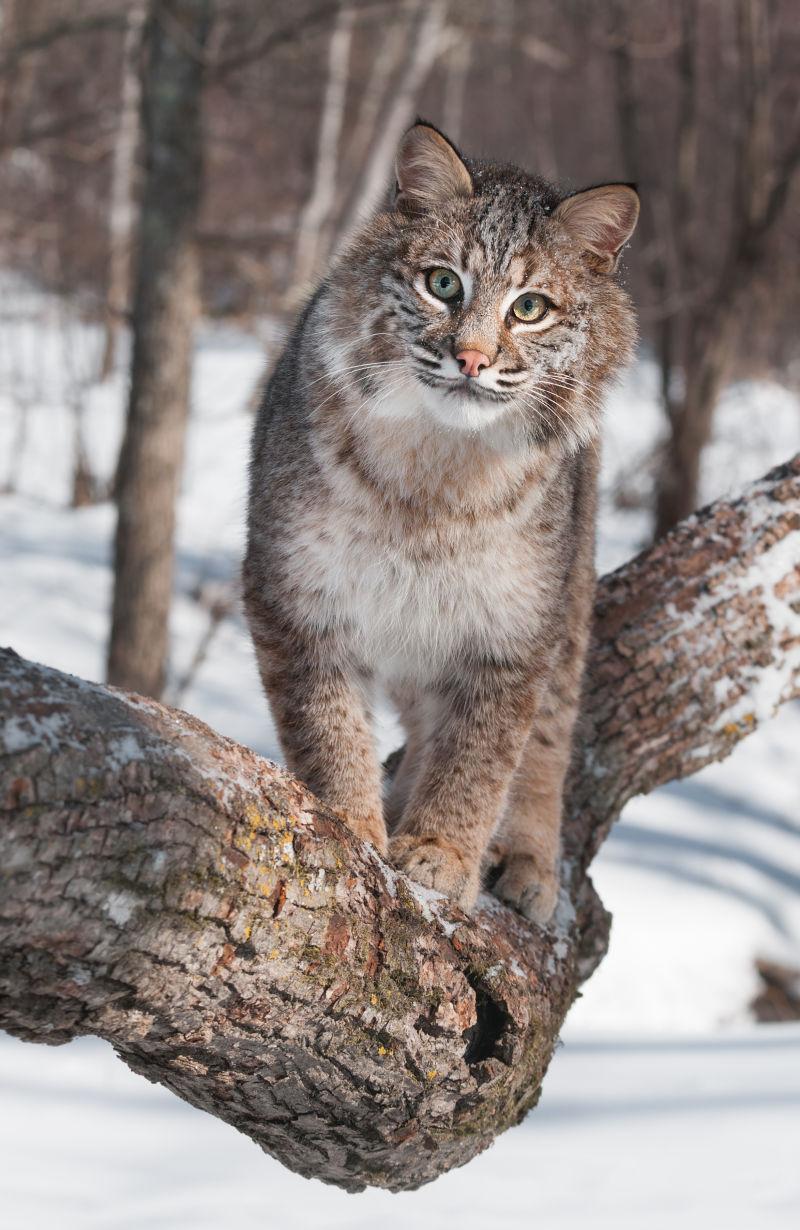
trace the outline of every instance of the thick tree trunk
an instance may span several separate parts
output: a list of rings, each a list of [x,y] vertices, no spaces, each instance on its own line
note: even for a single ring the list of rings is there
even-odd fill
[[[145,173],[138,241],[138,269],[133,315],[133,362],[128,413],[117,478],[118,523],[115,544],[115,578],[108,669],[109,682],[157,697],[164,686],[168,648],[168,620],[173,578],[175,503],[182,463],[189,394],[193,327],[196,311],[196,268],[194,238],[201,191],[201,99],[204,48],[210,23],[212,0],[153,0],[145,31],[142,91],[142,123]]]
[[[486,895],[471,919],[389,867],[297,780],[183,713],[27,663],[8,650],[1,655],[2,764],[0,859],[4,880],[0,918],[0,1025],[24,1039],[58,1044],[84,1033],[107,1038],[130,1066],[243,1131],[294,1170],[356,1191],[369,1183],[397,1190],[413,1188],[470,1159],[534,1106],[567,1009],[605,951],[609,921],[585,870],[626,800],[720,758],[800,687],[800,455],[735,499],[710,506],[600,584],[585,703],[566,808],[562,890],[554,922],[539,930]]]

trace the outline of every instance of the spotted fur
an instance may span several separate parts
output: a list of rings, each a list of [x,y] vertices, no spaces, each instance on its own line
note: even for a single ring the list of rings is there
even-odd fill
[[[635,325],[628,298],[612,276],[620,248],[634,227],[638,203],[632,188],[616,184],[570,196],[515,168],[466,160],[431,126],[419,123],[406,134],[397,157],[398,192],[340,255],[300,318],[266,391],[253,437],[245,600],[260,669],[289,765],[322,797],[346,811],[358,833],[389,853],[409,874],[472,908],[487,860],[500,864],[495,892],[534,919],[545,922],[555,905],[562,789],[578,702],[593,589],[592,565],[598,434],[602,393],[631,352]],[[370,724],[371,705],[382,687],[398,707],[407,733],[406,752],[385,797]],[[515,319],[512,305],[523,290],[543,295],[550,305],[545,318],[528,325]],[[431,292],[428,273],[438,266],[458,274],[462,296],[447,304]],[[476,377],[463,375],[462,351],[479,351],[488,361]]]

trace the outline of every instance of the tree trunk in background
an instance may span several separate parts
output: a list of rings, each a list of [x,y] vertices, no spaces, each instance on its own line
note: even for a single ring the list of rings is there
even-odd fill
[[[395,152],[403,131],[413,120],[417,97],[439,53],[447,7],[445,0],[416,0],[408,7],[409,14],[415,18],[415,29],[409,37],[407,56],[395,88],[384,112],[380,117],[371,153],[354,191],[349,198],[340,225],[336,246],[345,240],[355,227],[377,207],[390,182]]]
[[[784,209],[800,164],[800,143],[796,138],[780,158],[775,158],[770,123],[771,93],[767,6],[763,0],[738,0],[741,95],[744,101],[737,153],[733,230],[728,254],[714,286],[700,297],[688,313],[681,305],[673,317],[665,316],[661,337],[669,342],[661,355],[663,399],[671,430],[657,472],[655,500],[656,539],[697,508],[702,453],[712,435],[715,408],[732,369],[742,319],[746,319],[748,300],[757,301],[763,260],[770,236]],[[673,285],[664,283],[665,296],[692,293],[691,283],[697,249],[697,213],[692,210],[698,145],[698,123],[693,45],[695,34],[696,0],[682,0],[681,93],[679,101],[678,173],[675,177],[672,232],[673,240],[666,267],[672,271]],[[683,393],[675,398],[672,387],[675,372],[682,376]]]
[[[168,653],[168,622],[173,582],[175,506],[182,463],[189,400],[193,329],[197,308],[197,271],[194,239],[200,200],[202,163],[201,106],[205,46],[211,21],[212,0],[154,0],[145,27],[142,87],[142,125],[144,160],[144,183],[138,235],[138,265],[133,317],[133,359],[126,429],[118,469],[118,507],[112,623],[108,662],[108,682],[157,698],[164,687]]]
[[[105,380],[113,368],[119,327],[129,309],[131,251],[134,221],[134,198],[136,174],[136,159],[140,127],[142,38],[147,12],[146,0],[136,0],[129,9],[122,53],[119,121],[113,154],[109,214],[109,268],[106,313],[106,328],[100,378]]]
[[[443,130],[454,144],[459,145],[462,139],[462,135],[465,92],[472,54],[472,42],[468,32],[462,31],[457,33],[446,59],[446,70],[443,105]]]
[[[567,1011],[607,948],[609,920],[586,871],[626,801],[721,759],[800,690],[800,455],[733,498],[717,501],[599,583],[580,725],[565,797],[561,890],[556,914],[546,928],[536,927],[492,897],[483,896],[471,917],[395,870],[293,777],[193,718],[0,652],[0,750],[5,774],[0,799],[0,866],[4,875],[0,928],[0,1026],[27,1040],[57,1044],[88,1033],[107,1039],[129,1066],[242,1131],[292,1169],[354,1191],[369,1185],[408,1191],[469,1160],[535,1105]]]
[[[689,342],[683,361],[685,392],[681,398],[665,397],[671,430],[659,459],[656,487],[654,538],[659,538],[680,521],[691,514],[698,505],[701,456],[712,435],[714,411],[731,365],[735,335],[738,329],[737,308],[743,297],[732,288],[730,301],[719,304],[709,330],[702,330],[698,339]]]
[[[393,10],[393,20],[382,27],[380,45],[375,49],[369,73],[365,83],[353,124],[348,131],[344,151],[344,169],[341,176],[342,185],[339,190],[337,215],[340,219],[346,212],[343,203],[350,198],[350,186],[366,164],[371,146],[375,139],[387,98],[393,93],[415,17],[415,0],[403,0]]]
[[[337,170],[340,163],[339,147],[345,109],[355,10],[345,4],[339,11],[330,37],[327,81],[321,109],[315,166],[311,191],[300,216],[285,306],[291,311],[307,294],[318,268],[320,256],[327,255],[327,242],[336,195]]]
[[[780,220],[800,165],[800,141],[786,141],[771,114],[779,91],[771,77],[768,3],[764,0],[736,0],[737,42],[737,87],[740,106],[726,122],[737,122],[734,189],[730,194],[730,232],[717,269],[704,269],[702,236],[708,227],[707,206],[697,189],[702,180],[698,163],[711,120],[702,90],[704,82],[701,36],[703,7],[699,0],[680,0],[669,10],[673,28],[662,53],[675,56],[675,166],[666,179],[660,169],[664,156],[655,133],[642,125],[655,114],[642,104],[645,91],[651,88],[647,72],[647,54],[662,54],[656,47],[637,49],[636,7],[622,0],[611,5],[613,32],[609,46],[619,133],[626,175],[645,186],[642,203],[649,216],[652,242],[642,255],[655,303],[653,334],[660,371],[661,401],[669,433],[657,456],[654,501],[656,539],[698,507],[702,452],[712,436],[715,407],[735,367],[737,341],[759,292],[771,234]]]
[[[13,58],[0,75],[0,150],[5,154],[14,150],[20,134],[18,129],[28,109],[35,85],[37,58],[33,53],[20,59]],[[0,52],[22,41],[34,31],[40,15],[31,0],[0,0]]]

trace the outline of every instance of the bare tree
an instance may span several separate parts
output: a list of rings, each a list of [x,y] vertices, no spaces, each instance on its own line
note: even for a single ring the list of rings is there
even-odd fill
[[[316,156],[310,192],[300,217],[283,306],[290,311],[303,298],[333,248],[337,247],[378,204],[390,181],[393,156],[400,136],[413,117],[418,98],[431,68],[445,46],[446,0],[401,0],[391,11],[361,91],[351,131],[343,130],[356,12],[352,4],[339,6],[329,43],[326,85],[320,109]],[[454,46],[463,41],[457,32],[449,31]],[[347,167],[347,183],[341,181],[340,167]]]
[[[411,122],[422,89],[434,62],[446,47],[448,33],[455,46],[462,41],[457,31],[445,31],[446,0],[403,0],[392,11],[364,81],[351,128],[344,130],[345,107],[352,66],[356,11],[353,5],[339,6],[329,40],[326,84],[319,112],[317,148],[310,190],[300,217],[282,307],[290,312],[309,290],[324,263],[360,220],[376,207],[389,184],[395,148],[404,128]]]
[[[98,378],[96,333],[81,316],[76,303],[65,295],[58,299],[58,319],[60,335],[63,377],[62,397],[72,421],[72,445],[71,506],[75,508],[91,505],[108,494],[106,485],[99,482],[92,468],[86,434],[86,414],[91,394]]]
[[[133,353],[130,396],[117,480],[118,521],[115,542],[115,575],[108,667],[109,682],[158,697],[165,683],[168,653],[168,622],[173,580],[175,504],[183,455],[189,398],[193,331],[197,305],[196,225],[200,201],[202,160],[201,107],[205,46],[211,22],[212,0],[152,0],[145,29],[142,89],[142,125],[144,156],[144,184],[138,235],[138,269],[133,314]]]
[[[18,303],[11,310],[0,315],[0,375],[4,396],[12,411],[14,422],[10,445],[4,463],[4,476],[0,481],[0,494],[10,494],[16,491],[29,444],[31,410],[44,396],[44,376],[38,354],[37,335],[44,322],[41,302],[38,296],[33,311],[22,311]]]
[[[194,683],[207,658],[213,643],[224,621],[230,618],[239,607],[241,599],[238,585],[231,582],[200,581],[195,588],[192,596],[197,604],[206,614],[206,625],[197,642],[194,651],[186,668],[173,682],[166,698],[169,705],[182,706],[187,693]]]
[[[711,284],[695,293],[697,307],[683,323],[681,360],[673,365],[664,399],[671,432],[658,471],[656,499],[656,534],[661,534],[696,507],[701,453],[711,434],[715,404],[734,366],[735,349],[741,330],[743,307],[749,299],[757,301],[757,288],[771,236],[779,222],[800,170],[800,142],[796,138],[779,150],[773,148],[770,119],[769,37],[766,0],[738,0],[742,109],[736,157],[732,231],[727,250]],[[675,235],[684,237],[677,267],[684,280],[677,293],[689,287],[698,263],[697,221],[692,227],[690,206],[697,158],[696,109],[689,18],[684,23],[683,79],[687,114],[681,126],[675,209]],[[682,375],[679,391],[675,391],[676,368]],[[687,315],[685,303],[678,310]]]
[[[363,86],[357,111],[343,151],[347,170],[347,182],[353,180],[366,163],[387,99],[393,91],[407,49],[411,23],[416,12],[415,0],[402,0],[395,8],[393,18],[382,27],[380,40],[371,57],[370,69]]]
[[[340,242],[378,205],[390,182],[394,156],[400,137],[413,118],[413,113],[422,87],[440,52],[447,8],[445,0],[410,0],[407,10],[412,23],[412,33],[406,44],[406,54],[397,78],[376,123],[375,136],[370,152],[343,211],[338,237]]]
[[[331,224],[331,216],[336,197],[336,176],[339,163],[339,148],[345,109],[354,18],[354,9],[344,3],[338,11],[329,43],[327,82],[321,109],[315,166],[311,191],[299,218],[290,283],[287,294],[287,306],[293,307],[308,293],[309,285],[317,271],[319,254],[328,252],[324,236]]]
[[[241,1130],[294,1170],[355,1191],[367,1185],[410,1190],[469,1160],[535,1105],[566,1011],[607,948],[609,918],[586,875],[591,860],[626,800],[724,757],[782,702],[800,694],[800,455],[735,498],[710,505],[600,584],[581,732],[567,794],[561,896],[553,922],[541,930],[489,897],[471,919],[387,865],[298,781],[184,714],[0,653],[0,746],[4,766],[0,852],[5,881],[0,922],[0,1026],[26,1040],[57,1044],[88,1033],[108,1039],[129,1066]]]
[[[456,33],[447,56],[445,87],[443,105],[443,126],[450,139],[457,144],[461,141],[465,93],[472,55],[472,41],[468,31],[463,30]]]
[[[661,376],[661,399],[668,425],[668,438],[656,461],[655,534],[659,536],[696,507],[702,450],[711,436],[714,410],[721,391],[735,369],[736,349],[748,299],[755,301],[771,239],[779,225],[800,169],[800,142],[774,140],[770,67],[770,33],[766,0],[737,0],[738,110],[731,115],[723,99],[701,97],[700,39],[702,7],[697,0],[683,0],[672,10],[675,30],[640,48],[635,39],[635,10],[624,0],[614,6],[614,30],[609,43],[623,160],[629,176],[642,184],[650,240],[641,261],[649,284],[650,307],[645,322],[653,338]],[[714,185],[700,189],[700,148],[721,130],[725,133],[733,121],[736,125],[731,151],[734,175],[725,199],[722,241],[713,232]],[[657,59],[673,59],[674,161],[666,157],[643,98],[651,87],[646,67]]]
[[[35,60],[33,55],[19,57],[14,51],[35,26],[37,17],[36,4],[27,3],[20,6],[19,0],[4,0],[0,8],[0,63],[5,59],[5,71],[0,74],[0,150],[13,149],[19,137],[22,120],[31,104],[35,80]]]
[[[147,13],[147,0],[135,0],[128,9],[122,53],[119,118],[112,160],[111,185],[109,208],[109,268],[106,311],[106,331],[101,367],[101,379],[105,379],[112,371],[120,325],[127,315],[130,292],[131,251],[135,217],[136,158],[139,144],[141,93],[141,65],[142,39]]]

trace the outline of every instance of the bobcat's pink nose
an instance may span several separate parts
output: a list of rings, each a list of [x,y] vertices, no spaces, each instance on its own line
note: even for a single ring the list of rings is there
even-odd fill
[[[457,361],[461,366],[462,374],[468,377],[477,377],[482,369],[491,366],[490,359],[483,353],[477,350],[469,349],[457,353],[455,357]]]

